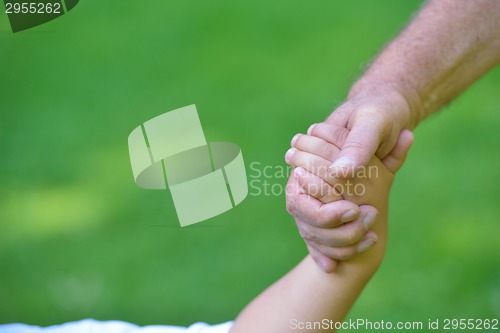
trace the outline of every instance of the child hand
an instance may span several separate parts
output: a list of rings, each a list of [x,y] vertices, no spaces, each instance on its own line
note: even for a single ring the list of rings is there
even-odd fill
[[[290,212],[296,219],[297,225],[310,250],[312,256],[325,271],[334,270],[334,262],[326,258],[341,260],[350,259],[374,245],[378,237],[370,229],[377,219],[377,213],[381,210],[386,215],[389,190],[396,172],[402,165],[413,139],[412,133],[408,131],[401,132],[396,146],[390,154],[381,161],[374,156],[365,170],[361,169],[341,180],[333,177],[329,168],[344,143],[345,135],[340,135],[339,128],[332,124],[320,123],[311,128],[308,135],[296,135],[292,141],[292,149],[287,152],[286,159],[289,164],[296,167],[289,181],[287,192],[287,206]],[[349,202],[361,205],[358,207],[352,206],[351,219],[339,218],[339,212],[345,212]]]

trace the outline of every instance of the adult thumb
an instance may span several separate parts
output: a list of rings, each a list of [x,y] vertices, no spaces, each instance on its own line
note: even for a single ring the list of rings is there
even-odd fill
[[[342,179],[354,178],[356,171],[361,168],[366,167],[371,159],[375,154],[381,142],[381,134],[382,130],[380,125],[367,119],[363,119],[354,124],[343,146],[336,159],[330,167],[332,176]]]

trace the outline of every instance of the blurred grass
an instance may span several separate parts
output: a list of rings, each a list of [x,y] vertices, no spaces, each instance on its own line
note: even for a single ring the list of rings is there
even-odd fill
[[[284,196],[249,196],[240,206],[214,219],[189,228],[179,228],[169,192],[140,190],[133,182],[128,159],[127,136],[139,123],[169,110],[196,102],[208,141],[232,141],[241,145],[247,167],[253,162],[284,167],[283,156],[294,133],[304,132],[311,123],[322,120],[344,97],[349,86],[380,47],[395,35],[421,3],[417,1],[370,1],[309,3],[283,0],[242,2],[217,1],[149,2],[122,1],[118,4],[86,0],[62,18],[23,33],[10,34],[6,14],[0,13],[0,101],[0,322],[22,322],[45,325],[88,317],[125,320],[140,324],[162,323],[186,325],[199,320],[214,323],[232,319],[251,298],[293,266],[306,252],[291,220],[284,211]],[[428,119],[416,132],[417,141],[395,185],[391,203],[391,238],[385,263],[354,308],[351,316],[380,320],[424,320],[428,318],[483,318],[500,316],[499,204],[500,157],[498,151],[500,71],[495,69],[444,111]],[[285,177],[269,181],[284,185]]]

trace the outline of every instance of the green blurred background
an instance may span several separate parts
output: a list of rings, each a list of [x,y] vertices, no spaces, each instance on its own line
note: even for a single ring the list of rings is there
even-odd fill
[[[126,137],[139,123],[175,108],[196,103],[208,141],[233,141],[241,146],[247,167],[253,162],[284,168],[283,156],[293,135],[322,120],[344,97],[351,83],[377,51],[400,30],[422,3],[418,1],[253,1],[107,1],[83,0],[72,12],[44,25],[13,35],[4,12],[0,13],[0,321],[47,325],[90,317],[102,320],[119,319],[141,324],[188,324],[199,320],[214,323],[232,320],[248,301],[292,267],[307,252],[284,206],[284,196],[250,196],[234,210],[195,226],[180,229],[169,192],[140,190],[132,179]],[[500,72],[498,67],[442,112],[427,120],[416,132],[417,139],[405,168],[400,172],[391,196],[391,237],[385,262],[354,308],[350,317],[374,320],[423,320],[430,318],[488,318],[500,316],[500,220],[500,155],[498,150],[500,118]],[[286,184],[285,176],[267,180],[272,184]]]

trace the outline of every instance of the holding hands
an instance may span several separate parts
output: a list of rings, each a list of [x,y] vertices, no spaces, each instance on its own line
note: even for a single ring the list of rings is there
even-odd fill
[[[367,165],[349,169],[332,168],[332,162],[336,160],[351,134],[343,127],[326,122],[311,126],[306,134],[297,134],[292,140],[292,147],[286,154],[285,159],[288,164],[294,167],[287,186],[287,211],[294,216],[300,234],[304,239],[311,255],[322,270],[326,272],[333,272],[341,261],[352,259],[378,245],[378,249],[371,259],[376,269],[382,259],[385,247],[387,230],[387,211],[389,191],[396,173],[403,164],[414,137],[410,131],[404,129],[396,139],[395,147],[382,159],[372,156]]]

